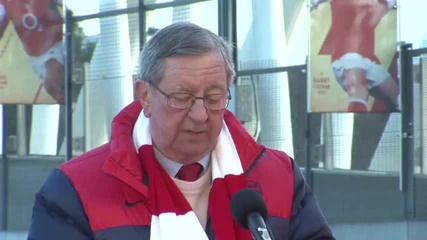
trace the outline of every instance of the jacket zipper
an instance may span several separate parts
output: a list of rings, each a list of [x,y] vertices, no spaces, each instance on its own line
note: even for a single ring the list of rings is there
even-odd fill
[[[266,149],[265,147],[264,147],[253,162],[249,167],[244,173],[245,176],[247,176],[255,166],[261,158],[264,153],[265,153]]]

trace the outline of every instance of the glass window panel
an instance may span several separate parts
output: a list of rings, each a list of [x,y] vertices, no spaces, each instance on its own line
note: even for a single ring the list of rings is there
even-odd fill
[[[113,118],[122,108],[134,99],[133,88],[133,77],[137,70],[137,65],[139,53],[139,13],[132,13],[78,22],[77,25],[82,28],[83,35],[80,49],[75,43],[73,51],[73,56],[81,59],[75,59],[74,72],[75,87],[79,89],[79,83],[81,89],[75,98],[75,106],[73,114],[73,153],[77,155],[94,148],[108,141],[110,134],[110,125]],[[98,22],[99,33],[95,31],[90,27],[97,24],[92,22]],[[83,87],[80,85],[84,83]]]
[[[285,1],[281,0],[259,1],[237,0],[237,41],[239,65],[239,70],[250,69],[259,66],[247,64],[256,61],[268,63],[262,67],[268,68],[280,66],[289,66],[305,64],[306,58],[308,51],[308,20],[306,4],[302,1]]]
[[[412,43],[414,48],[419,48],[427,45],[427,32],[426,28],[418,27],[421,24],[427,22],[427,16],[425,13],[425,9],[427,9],[427,1],[399,1],[401,6],[399,7],[400,15],[400,25],[399,32],[400,30],[401,41]],[[412,26],[419,30],[413,31],[411,26]]]
[[[31,154],[40,155],[57,155],[58,131],[59,127],[60,105],[34,105],[32,111],[32,120],[29,150],[30,156]]]
[[[174,0],[143,0],[143,1],[145,5],[150,4],[166,3],[170,2],[174,2]]]
[[[175,22],[182,21],[192,22],[202,27],[206,28],[215,33],[218,33],[218,4],[217,0],[212,1],[207,1],[176,7],[171,7],[158,9],[151,11],[146,12],[147,16],[146,25],[146,31],[148,34],[147,40],[157,29],[160,29]]]
[[[100,12],[109,11],[120,9],[124,9],[129,8],[138,7],[138,0],[99,0],[99,10]]]
[[[324,152],[324,162],[320,164],[320,167],[324,167],[328,169],[367,170],[376,171],[390,171],[395,172],[400,171],[400,167],[401,155],[400,156],[401,146],[400,122],[401,120],[400,113],[384,114],[363,114],[341,113],[324,113],[322,116],[322,138],[321,142]]]
[[[104,0],[91,0],[89,1],[85,0],[64,0],[65,4],[69,10],[73,11],[74,16],[80,16],[85,15],[94,14],[99,12],[100,1],[104,3]]]
[[[288,76],[287,72],[270,74],[259,74],[248,76],[240,77],[236,86],[236,101],[237,109],[236,115],[243,123],[245,127],[257,141],[268,147],[279,149],[284,151],[293,157],[292,132],[291,126],[288,81]]]
[[[401,113],[391,113],[386,126],[382,134],[381,138],[374,155],[371,161],[371,165],[369,166],[369,170],[380,171],[388,171],[399,172],[401,168]]]

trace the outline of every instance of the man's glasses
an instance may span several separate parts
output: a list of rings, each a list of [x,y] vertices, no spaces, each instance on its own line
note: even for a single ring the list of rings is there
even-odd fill
[[[155,89],[167,98],[167,102],[168,106],[174,109],[182,110],[191,108],[194,104],[197,99],[203,100],[205,108],[211,110],[215,111],[224,110],[228,105],[231,98],[230,90],[228,88],[226,94],[209,94],[202,97],[196,97],[193,93],[179,92],[173,92],[169,94],[166,93],[153,83],[149,81],[147,82]]]

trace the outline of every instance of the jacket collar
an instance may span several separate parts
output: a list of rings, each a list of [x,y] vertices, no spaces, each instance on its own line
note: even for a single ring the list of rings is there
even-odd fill
[[[144,171],[140,160],[135,149],[132,136],[133,128],[142,109],[142,107],[139,101],[134,101],[119,112],[114,118],[112,122],[110,144],[110,156],[103,167],[103,171],[116,177],[129,185],[141,193],[146,196],[148,191],[147,186],[141,184],[144,175]],[[264,147],[258,144],[246,130],[241,123],[229,110],[224,111],[224,119],[231,134],[239,156],[242,162],[242,166],[244,171],[253,163]]]

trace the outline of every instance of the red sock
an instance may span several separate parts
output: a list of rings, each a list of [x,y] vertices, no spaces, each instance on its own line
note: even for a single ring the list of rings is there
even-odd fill
[[[350,112],[359,113],[363,113],[367,112],[367,107],[364,103],[358,102],[350,102],[348,106],[348,111]]]
[[[387,112],[390,110],[387,107],[381,100],[375,99],[372,106],[371,112]]]

